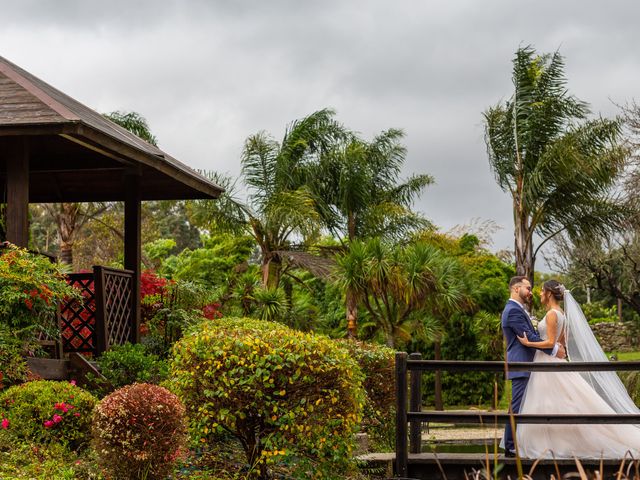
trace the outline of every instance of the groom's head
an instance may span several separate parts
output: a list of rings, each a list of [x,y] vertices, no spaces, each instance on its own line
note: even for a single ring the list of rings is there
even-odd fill
[[[514,299],[522,304],[528,304],[532,296],[532,288],[531,284],[526,276],[515,276],[511,278],[509,283],[510,293],[510,298]]]

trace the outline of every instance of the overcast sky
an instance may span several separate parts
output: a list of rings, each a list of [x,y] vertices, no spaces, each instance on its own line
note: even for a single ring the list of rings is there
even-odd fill
[[[285,0],[226,1],[204,0],[23,0],[3,3],[0,54],[97,111],[134,110],[146,117],[162,149],[192,167],[238,175],[240,150],[246,136],[264,129],[280,140],[287,122],[328,106],[336,110],[340,121],[367,139],[390,126],[404,129],[408,151],[405,173],[431,173],[437,181],[418,202],[417,207],[444,230],[473,221],[493,220],[503,228],[494,235],[493,249],[513,248],[510,198],[497,187],[489,169],[483,136],[482,111],[511,95],[511,60],[518,46],[530,44],[542,53],[558,50],[565,56],[569,90],[592,105],[594,112],[607,116],[616,115],[618,105],[639,96],[640,74],[640,3],[632,0],[582,1],[451,0],[431,1],[325,0],[321,1]]]

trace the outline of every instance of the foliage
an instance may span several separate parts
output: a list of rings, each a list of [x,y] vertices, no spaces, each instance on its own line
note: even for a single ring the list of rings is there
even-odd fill
[[[370,314],[372,320],[383,334],[387,345],[393,347],[399,342],[408,342],[414,335],[426,339],[433,339],[441,336],[440,325],[432,316],[424,315],[438,308],[450,307],[455,309],[459,306],[464,294],[460,281],[460,265],[457,260],[425,242],[415,242],[405,246],[396,246],[382,241],[377,237],[364,242],[354,241],[349,246],[349,251],[337,258],[337,282],[341,288],[354,292],[357,298]]]
[[[494,384],[497,384],[499,400],[504,387],[501,374],[496,374],[488,372],[449,373],[445,371],[442,375],[442,384],[443,404],[450,406],[481,406],[492,405],[494,400]],[[448,334],[443,338],[441,348],[442,358],[449,360],[496,360],[495,353],[482,350],[478,341],[474,324],[480,317],[473,318],[465,315],[456,315],[449,324]],[[433,372],[423,374],[423,398],[426,405],[433,405],[435,400],[434,391],[431,387],[435,381],[435,376]],[[432,349],[422,348],[423,359],[434,359],[434,353]]]
[[[226,190],[219,200],[193,202],[194,217],[211,230],[224,229],[233,233],[241,232],[252,236],[260,249],[263,287],[275,288],[279,286],[282,270],[283,258],[278,252],[287,250],[294,238],[307,242],[317,238],[321,224],[316,197],[309,187],[307,166],[316,161],[341,138],[345,136],[344,128],[334,120],[334,111],[323,109],[289,124],[280,144],[263,131],[246,138],[242,154],[242,177],[249,190],[249,197],[246,203],[239,200],[235,192],[235,183],[218,175],[210,176]]]
[[[124,387],[110,394],[101,401],[96,408],[93,417],[93,437],[95,449],[98,453],[100,465],[114,478],[125,480],[132,479],[163,480],[171,472],[175,460],[183,453],[186,437],[185,409],[177,397],[166,389],[156,385],[140,383]]]
[[[166,258],[162,263],[160,273],[177,280],[187,280],[200,283],[212,287],[223,286],[227,284],[234,275],[236,267],[247,262],[255,246],[254,240],[249,236],[241,236],[224,233],[220,233],[213,235],[201,235],[202,247],[194,250],[186,249],[182,251],[177,255]]]
[[[428,175],[414,175],[401,184],[399,177],[406,155],[406,148],[401,143],[405,133],[397,129],[390,129],[382,132],[369,143],[350,133],[343,141],[338,142],[315,163],[309,166],[308,181],[321,206],[320,210],[324,225],[335,236],[351,240],[377,236],[386,236],[390,238],[404,237],[411,230],[427,227],[430,223],[409,208],[425,187],[433,183],[433,178]]]
[[[395,446],[395,404],[396,392],[394,379],[395,369],[395,350],[385,346],[351,340],[343,340],[339,342],[342,347],[346,349],[357,362],[365,376],[363,385],[366,393],[366,400],[363,412],[363,428],[369,435],[374,451],[392,451]]]
[[[585,316],[588,320],[589,324],[592,324],[604,322],[618,322],[617,306],[608,306],[604,305],[600,302],[593,302],[591,303],[585,303],[581,304],[581,307]]]
[[[272,289],[264,288],[255,288],[252,297],[257,306],[257,317],[262,320],[269,321],[276,321],[286,315],[286,311],[288,304],[284,290],[281,288]]]
[[[71,383],[41,380],[26,383],[9,388],[0,395],[0,407],[2,411],[2,417],[8,420],[8,427],[6,431],[17,441],[28,441],[40,444],[59,443],[73,449],[80,449],[86,446],[89,440],[91,421],[91,413],[97,401],[94,396]]]
[[[156,355],[147,352],[143,344],[130,344],[128,342],[122,345],[116,345],[107,350],[98,358],[97,362],[103,376],[116,388],[139,382],[159,383],[167,378],[168,374],[168,364]]]
[[[77,291],[68,285],[62,271],[58,265],[52,263],[44,256],[29,253],[27,250],[11,245],[0,251],[0,323],[9,326],[14,332],[21,331],[35,333],[34,330],[47,331],[55,327],[55,321],[58,302],[66,298],[78,297]]]
[[[20,339],[16,338],[5,325],[0,324],[0,390],[4,388],[19,384],[25,382],[29,376],[29,371],[25,359],[21,356],[23,343]]]
[[[640,312],[640,223],[630,221],[627,225],[627,229],[605,239],[593,238],[586,238],[573,242],[566,238],[559,239],[556,244],[564,262],[564,266],[572,283],[584,288],[588,287],[607,296],[613,305],[618,298],[636,313],[636,319]]]
[[[146,119],[141,114],[134,112],[113,111],[109,113],[104,114],[104,117],[139,137],[152,145],[157,146],[157,140],[155,136],[151,134],[149,126]]]
[[[617,119],[588,119],[589,109],[587,104],[570,95],[566,87],[563,57],[558,53],[538,55],[532,47],[521,47],[516,53],[513,63],[514,94],[507,101],[490,108],[484,114],[486,141],[490,165],[501,188],[513,197],[516,269],[518,274],[533,277],[535,259],[538,250],[547,240],[564,231],[573,239],[597,232],[602,233],[615,230],[626,217],[629,210],[612,194],[612,190],[623,171],[628,158],[628,151],[621,140],[621,122]],[[538,234],[543,239],[534,251],[534,234]]]
[[[171,281],[159,276],[154,271],[143,271],[141,277],[141,327],[142,341],[146,346],[148,351],[165,358],[174,342],[178,340],[189,327],[199,322],[203,317],[211,319],[221,317],[220,305],[215,299],[218,293],[203,285],[187,281]]]
[[[39,479],[72,480],[80,479],[87,480],[96,480],[104,478],[101,474],[92,456],[92,451],[88,449],[81,452],[69,451],[64,445],[53,443],[46,445],[41,445],[19,442],[0,431],[0,477],[4,480],[30,480]]]
[[[353,444],[353,434],[359,423],[364,394],[361,385],[362,375],[356,363],[346,351],[327,338],[292,330],[280,324],[247,319],[226,319],[207,323],[179,341],[174,348],[172,374],[175,378],[174,387],[187,406],[194,434],[204,442],[215,432],[227,431],[241,441],[250,465],[266,479],[268,467],[280,463],[291,464],[297,478],[303,478],[335,475],[349,465]]]

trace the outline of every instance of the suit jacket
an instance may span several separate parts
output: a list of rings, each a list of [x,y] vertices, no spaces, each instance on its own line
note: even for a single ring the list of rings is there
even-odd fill
[[[528,339],[535,342],[542,340],[537,332],[534,328],[528,315],[521,305],[513,301],[509,300],[503,310],[501,323],[504,337],[507,345],[507,362],[529,362],[533,361],[536,348],[522,345],[516,336],[521,336],[525,331]],[[508,374],[508,379],[526,377],[530,377],[530,372],[510,372]],[[548,354],[552,354],[553,348],[540,349]]]

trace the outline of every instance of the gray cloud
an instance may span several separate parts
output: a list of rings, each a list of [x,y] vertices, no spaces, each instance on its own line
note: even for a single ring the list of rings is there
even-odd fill
[[[512,247],[510,200],[496,185],[489,170],[483,138],[482,110],[511,95],[510,60],[519,45],[532,44],[540,51],[560,50],[566,58],[570,90],[607,116],[618,112],[612,101],[622,103],[636,96],[640,67],[635,49],[640,37],[636,27],[640,4],[621,0],[607,2],[476,0],[414,2],[373,0],[306,2],[292,0],[264,1],[183,0],[151,1],[24,0],[3,6],[2,55],[99,111],[136,110],[147,117],[163,148],[192,167],[239,173],[239,153],[246,135],[265,129],[279,139],[287,122],[323,107],[335,107],[341,121],[367,138],[391,126],[405,129],[409,151],[405,172],[431,172],[438,182],[418,201],[418,207],[445,229],[477,218],[492,219],[505,228],[495,235],[495,249]]]

